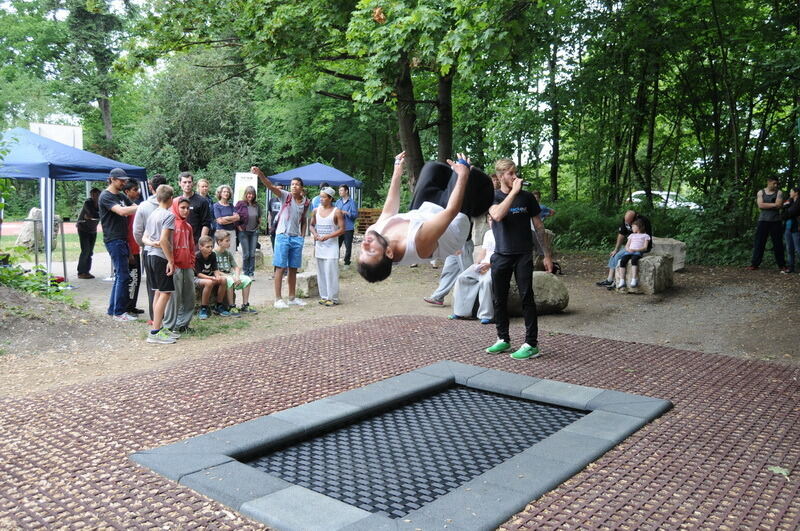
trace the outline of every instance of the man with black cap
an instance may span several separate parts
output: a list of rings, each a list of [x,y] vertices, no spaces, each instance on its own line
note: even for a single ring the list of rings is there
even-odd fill
[[[130,275],[128,263],[129,257],[129,250],[127,241],[128,227],[127,217],[135,214],[138,206],[131,203],[122,191],[125,184],[129,178],[126,172],[120,168],[113,168],[109,174],[109,185],[99,196],[99,208],[100,220],[103,231],[103,238],[115,271],[115,278],[112,288],[109,305],[107,312],[115,321],[131,321],[137,318],[126,313],[129,301],[128,292],[130,280]]]

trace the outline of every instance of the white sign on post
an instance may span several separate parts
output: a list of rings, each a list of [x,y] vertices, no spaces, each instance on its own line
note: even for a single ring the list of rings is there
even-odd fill
[[[257,193],[258,187],[258,180],[255,174],[248,172],[236,172],[235,176],[234,193],[233,204],[244,199],[245,189],[249,186],[253,186]]]

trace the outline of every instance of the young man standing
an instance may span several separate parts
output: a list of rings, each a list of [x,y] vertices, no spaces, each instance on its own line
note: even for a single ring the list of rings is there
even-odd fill
[[[159,206],[158,202],[155,195],[158,187],[166,183],[166,178],[161,174],[157,174],[149,181],[150,197],[139,205],[133,221],[133,237],[142,250],[142,262],[145,272],[146,284],[146,288],[148,299],[148,306],[150,321],[152,321],[154,316],[153,307],[153,301],[155,289],[151,279],[154,278],[149,269],[148,253],[142,239],[148,218]]]
[[[81,250],[77,268],[78,272],[78,278],[83,279],[91,279],[96,278],[90,273],[92,262],[92,258],[97,236],[97,226],[99,219],[98,201],[100,193],[100,189],[92,188],[90,192],[90,196],[85,202],[78,216],[76,226],[79,237]]]
[[[145,312],[136,307],[138,300],[139,290],[142,278],[142,272],[141,251],[140,246],[134,236],[134,225],[135,215],[127,217],[128,227],[129,267],[129,272],[131,279],[128,295],[129,300],[126,312],[132,315],[138,315]],[[129,180],[123,188],[123,191],[130,202],[137,205],[141,203],[140,185],[137,181]]]
[[[188,223],[192,226],[195,246],[201,236],[205,236],[210,235],[212,219],[211,209],[207,198],[193,191],[194,186],[193,175],[189,172],[183,172],[179,175],[180,185],[184,197],[190,201]]]
[[[354,223],[358,216],[358,209],[356,204],[350,197],[348,185],[343,184],[338,189],[340,197],[335,203],[335,207],[341,211],[344,217],[345,231],[338,239],[339,246],[340,248],[343,242],[345,246],[344,263],[345,266],[349,266],[351,261],[351,254],[354,235]]]
[[[128,223],[126,218],[135,214],[138,205],[132,205],[122,191],[125,184],[129,178],[126,172],[120,168],[113,168],[109,175],[109,186],[99,195],[99,212],[103,235],[104,243],[109,253],[115,272],[115,276],[113,284],[107,313],[118,321],[131,321],[137,318],[126,313],[129,300],[128,293],[130,278],[128,261],[129,253],[127,238],[128,232]]]
[[[491,258],[491,271],[495,318],[498,339],[495,344],[486,349],[487,353],[500,353],[510,349],[508,306],[508,295],[512,273],[516,280],[522,300],[523,314],[526,328],[525,343],[510,356],[515,359],[535,358],[541,355],[538,345],[538,322],[533,290],[533,237],[530,227],[532,221],[544,255],[544,266],[548,272],[552,272],[553,264],[550,246],[546,239],[541,237],[544,232],[543,224],[539,216],[540,208],[532,194],[521,189],[523,182],[517,175],[516,165],[509,159],[500,159],[495,164],[495,171],[500,183],[500,189],[495,191],[494,203],[488,211],[493,221],[492,228],[496,244],[495,251]]]
[[[775,260],[781,272],[788,272],[785,262],[785,254],[782,240],[783,226],[780,213],[785,199],[778,187],[778,178],[769,176],[766,188],[758,191],[756,201],[757,205],[760,210],[751,261],[751,265],[746,268],[750,270],[756,270],[760,267],[768,238],[771,238]]]
[[[276,236],[273,263],[275,270],[274,276],[275,308],[284,309],[290,305],[305,306],[305,302],[296,297],[296,278],[297,270],[302,264],[302,253],[308,218],[307,214],[310,202],[304,195],[303,181],[298,177],[292,179],[289,192],[282,190],[269,181],[261,170],[255,166],[250,169],[268,189],[274,194],[281,197],[282,205],[277,217],[275,232]],[[288,268],[288,302],[282,299],[282,283],[284,271]]]

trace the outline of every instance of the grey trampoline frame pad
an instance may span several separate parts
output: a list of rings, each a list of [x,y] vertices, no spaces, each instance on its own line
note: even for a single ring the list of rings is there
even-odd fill
[[[570,384],[449,361],[443,361],[365,386],[162,447],[133,453],[130,457],[133,461],[269,526],[281,530],[340,530],[357,531],[437,529],[460,530],[495,529],[530,503],[574,475],[634,432],[673,407],[670,401],[621,392]],[[457,488],[403,517],[395,519],[369,512],[268,474],[237,460],[255,457],[388,410],[402,403],[440,391],[458,385],[525,399],[588,411],[587,415]]]

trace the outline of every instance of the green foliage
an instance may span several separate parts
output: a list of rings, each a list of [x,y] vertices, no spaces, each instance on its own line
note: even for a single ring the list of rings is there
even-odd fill
[[[0,284],[25,292],[70,304],[74,302],[72,294],[66,290],[67,284],[53,282],[44,269],[40,268],[26,273],[24,269],[16,264],[8,267],[0,267]]]

